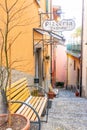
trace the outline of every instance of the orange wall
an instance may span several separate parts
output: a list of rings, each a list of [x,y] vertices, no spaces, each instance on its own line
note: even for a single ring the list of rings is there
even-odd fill
[[[35,1],[31,0],[26,0],[26,6],[28,6],[27,8],[19,12],[19,14],[17,13],[16,17],[13,18],[11,23],[10,23],[9,27],[13,27],[13,28],[9,33],[8,38],[8,43],[11,43],[13,39],[14,40],[14,43],[12,44],[11,49],[11,58],[12,68],[20,70],[28,73],[34,75],[35,69],[35,65],[34,67],[35,63],[33,54],[33,28],[39,27],[40,23],[40,16],[38,14],[38,10],[39,6],[38,5]],[[16,8],[14,7],[10,15],[11,16],[15,14],[15,11],[21,7],[23,1],[19,1],[18,4],[17,6],[16,4]],[[13,1],[11,0],[10,0],[8,4],[9,10]],[[5,15],[2,10],[3,9],[0,9],[1,15],[3,12],[4,16],[5,16]],[[4,30],[4,25],[3,23],[2,29]],[[2,22],[0,22],[0,25],[2,25]],[[16,36],[17,38],[15,41],[14,38],[15,39]],[[7,17],[4,17],[4,21],[5,19]],[[1,0],[1,4],[3,1]],[[46,4],[41,5],[43,6]],[[3,19],[3,14],[2,17]],[[16,26],[14,27],[12,26]]]

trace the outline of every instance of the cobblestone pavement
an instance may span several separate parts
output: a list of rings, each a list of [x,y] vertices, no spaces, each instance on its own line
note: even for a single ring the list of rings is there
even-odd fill
[[[87,130],[87,99],[78,97],[75,97],[73,92],[66,90],[62,89],[64,90],[59,90],[59,93],[57,97],[52,100],[52,106],[49,110],[48,123],[42,123],[42,127],[41,130]]]

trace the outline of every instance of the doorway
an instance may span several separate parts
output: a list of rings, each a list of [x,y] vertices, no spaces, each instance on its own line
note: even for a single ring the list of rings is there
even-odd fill
[[[42,85],[42,69],[43,71],[42,67],[42,63],[43,65],[42,61],[42,57],[41,48],[36,48],[35,59],[35,77],[39,79],[39,85]]]

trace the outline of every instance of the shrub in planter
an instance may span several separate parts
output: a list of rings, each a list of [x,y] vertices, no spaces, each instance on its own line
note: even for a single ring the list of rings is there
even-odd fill
[[[31,91],[31,95],[34,96],[38,96],[38,89],[34,89]]]

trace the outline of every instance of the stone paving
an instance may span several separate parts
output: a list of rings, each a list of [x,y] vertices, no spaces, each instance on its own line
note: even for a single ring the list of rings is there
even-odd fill
[[[59,90],[59,95],[58,93],[57,97],[52,100],[52,106],[49,110],[48,123],[42,123],[41,130],[87,130],[87,99],[78,97],[75,97],[74,93],[68,90],[67,90],[61,89],[63,90]]]

